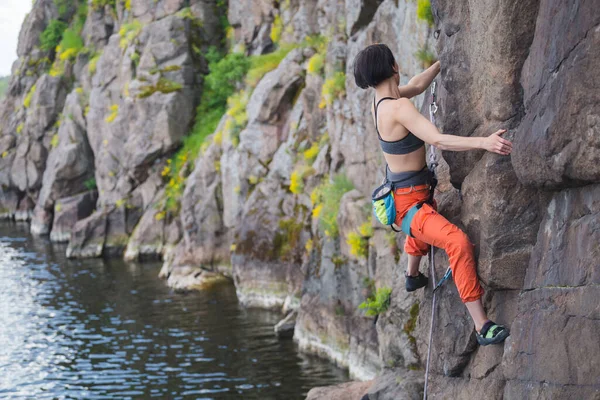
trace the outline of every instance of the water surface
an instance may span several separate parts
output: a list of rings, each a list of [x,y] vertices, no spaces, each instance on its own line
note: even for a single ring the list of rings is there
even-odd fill
[[[27,233],[28,226],[3,223],[0,227],[0,398],[55,399],[124,399],[129,398],[192,399],[303,399],[310,388],[342,382],[348,379],[347,373],[320,359],[300,354],[292,340],[277,340],[273,333],[273,326],[282,316],[276,313],[239,307],[233,286],[223,286],[207,292],[175,293],[156,277],[161,266],[157,263],[127,263],[120,260],[65,260],[65,247],[52,245],[45,239],[31,238]]]

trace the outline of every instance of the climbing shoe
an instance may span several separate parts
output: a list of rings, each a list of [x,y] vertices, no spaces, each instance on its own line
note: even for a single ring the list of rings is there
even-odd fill
[[[492,321],[487,321],[482,328],[480,333],[476,332],[477,342],[482,346],[501,343],[510,335],[508,328],[497,324]]]
[[[427,285],[428,283],[428,277],[419,272],[419,275],[415,277],[407,275],[405,275],[406,281],[405,286],[406,284],[406,290],[407,292],[411,292],[423,287]]]

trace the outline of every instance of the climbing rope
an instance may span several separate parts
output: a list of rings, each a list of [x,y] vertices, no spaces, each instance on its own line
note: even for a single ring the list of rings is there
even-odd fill
[[[436,292],[438,287],[447,279],[448,272],[438,285],[436,285],[434,255],[435,246],[431,245],[429,255],[430,253],[430,267],[431,269],[430,276],[432,284],[433,293],[431,319],[429,337],[428,350],[427,354],[425,378],[423,399],[426,400],[428,391],[428,381],[431,352],[436,306]],[[438,108],[436,100],[436,82],[434,81],[431,88],[431,102],[429,108],[430,121],[435,125],[435,114]],[[435,179],[435,171],[438,164],[436,151],[434,146],[432,144],[429,148],[429,168]],[[430,197],[433,198],[433,192]]]

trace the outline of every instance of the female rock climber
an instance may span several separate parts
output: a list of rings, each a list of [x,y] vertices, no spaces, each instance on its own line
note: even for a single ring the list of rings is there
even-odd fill
[[[405,243],[405,252],[409,255],[406,276],[406,290],[410,292],[427,285],[429,279],[418,271],[421,257],[428,254],[429,244],[444,249],[448,255],[453,277],[460,296],[475,324],[477,341],[481,345],[501,343],[509,334],[508,329],[489,320],[484,310],[481,299],[483,291],[477,279],[473,247],[465,233],[438,213],[435,205],[426,204],[430,190],[431,174],[427,168],[424,142],[447,151],[462,151],[482,149],[505,156],[511,153],[513,143],[500,137],[506,130],[500,130],[486,137],[464,137],[440,133],[434,124],[421,115],[409,99],[425,91],[440,70],[439,61],[423,72],[410,80],[407,85],[399,86],[399,68],[390,49],[385,44],[376,44],[367,47],[357,55],[354,65],[355,82],[361,89],[374,88],[375,94],[371,110],[379,140],[387,163],[386,176],[393,183],[394,199],[397,213],[395,224],[400,225],[402,220],[413,206],[420,205],[410,224],[410,232]]]

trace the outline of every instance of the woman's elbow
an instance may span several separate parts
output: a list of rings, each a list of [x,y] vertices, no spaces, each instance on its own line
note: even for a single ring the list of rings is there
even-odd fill
[[[443,142],[442,138],[435,138],[428,144],[430,144],[441,150],[448,150],[448,146]]]

